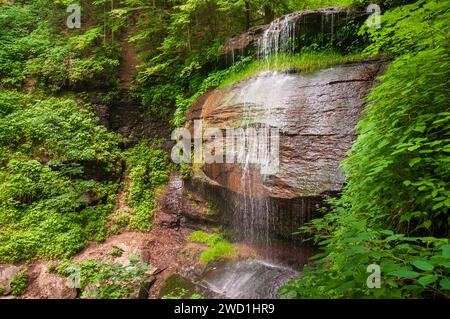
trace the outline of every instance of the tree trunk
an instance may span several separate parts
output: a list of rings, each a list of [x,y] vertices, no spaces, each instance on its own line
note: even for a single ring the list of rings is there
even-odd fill
[[[264,6],[265,19],[265,23],[267,24],[271,23],[274,19],[274,13],[272,9],[269,5],[265,5],[267,6]]]
[[[245,1],[245,29],[247,32],[250,28],[250,5],[249,1]]]

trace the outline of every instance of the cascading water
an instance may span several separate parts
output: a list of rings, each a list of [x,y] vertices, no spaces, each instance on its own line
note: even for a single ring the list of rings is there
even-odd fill
[[[277,115],[284,107],[286,97],[284,93],[290,75],[274,72],[266,72],[251,80],[246,90],[241,92],[238,98],[243,110],[241,127],[246,131],[238,137],[241,141],[241,146],[237,151],[237,156],[241,158],[241,193],[236,202],[232,222],[233,228],[241,240],[263,248],[260,252],[266,260],[274,260],[271,247],[272,243],[271,234],[277,221],[273,214],[274,208],[269,197],[264,191],[256,188],[254,184],[263,184],[271,173],[279,169],[280,136],[279,131],[284,125]],[[215,298],[279,298],[278,289],[290,279],[294,278],[297,272],[292,269],[258,260],[233,263],[209,274],[203,279],[203,283]],[[258,58],[267,59],[270,55],[282,52],[290,52],[294,50],[295,25],[288,16],[272,23],[266,31],[258,46]]]
[[[273,21],[270,25],[265,31],[262,38],[257,42],[257,53],[259,59],[265,59],[274,54],[283,53],[291,53],[295,50],[295,46],[296,24],[293,20],[293,15],[287,15],[277,20]]]
[[[289,268],[271,264],[266,262],[255,260],[245,260],[230,264],[226,264],[221,267],[215,269],[206,274],[201,283],[207,290],[205,294],[209,297],[213,298],[242,299],[272,299],[279,298],[279,289],[286,281],[295,277],[297,273]]]
[[[272,212],[273,211],[270,199],[263,189],[258,189],[257,185],[263,184],[270,175],[279,169],[280,136],[279,131],[283,124],[277,114],[283,107],[285,100],[283,93],[289,76],[285,74],[266,72],[251,80],[246,90],[241,92],[238,98],[243,108],[242,124],[246,133],[241,136],[243,146],[239,150],[241,158],[241,183],[242,195],[237,201],[233,219],[233,228],[238,231],[240,238],[250,243],[271,246],[271,233],[276,222]]]
[[[277,117],[277,107],[281,107],[283,102],[283,90],[287,76],[279,73],[266,72],[253,79],[247,90],[240,95],[243,107],[243,121],[242,126],[247,129],[247,134],[242,136],[244,147],[240,150],[243,157],[241,182],[243,199],[238,201],[233,218],[234,229],[238,231],[242,239],[253,243],[271,245],[271,232],[275,221],[271,213],[271,206],[270,201],[265,194],[257,193],[253,184],[255,178],[264,180],[271,174],[265,174],[274,163],[274,153],[279,152],[279,136],[278,131],[283,125]],[[257,42],[257,53],[259,59],[267,59],[272,55],[277,55],[281,52],[289,53],[294,51],[295,29],[296,25],[291,16],[289,15],[280,19],[273,21],[265,31],[262,38]],[[259,129],[257,134],[252,130],[255,126]],[[254,167],[257,161],[259,168]],[[258,169],[263,174],[257,174]]]
[[[245,143],[251,145],[247,150],[246,157],[242,167],[242,185],[244,201],[239,206],[238,212],[243,215],[244,237],[254,243],[263,243],[269,246],[271,242],[270,234],[273,227],[274,219],[271,213],[270,200],[263,194],[255,195],[251,167],[253,156],[257,156],[262,171],[273,164],[273,151],[279,151],[279,135],[269,128],[281,128],[282,126],[276,115],[276,107],[283,99],[282,92],[287,77],[281,74],[268,72],[257,77],[249,86],[248,90],[242,94],[243,106],[243,121],[245,126],[249,127],[256,124],[262,127],[262,136],[245,136]],[[292,16],[288,15],[280,19],[273,21],[264,33],[257,46],[258,59],[267,59],[272,55],[277,55],[281,52],[287,53],[294,52],[295,24],[292,20]],[[264,181],[268,174],[263,173],[260,177]]]

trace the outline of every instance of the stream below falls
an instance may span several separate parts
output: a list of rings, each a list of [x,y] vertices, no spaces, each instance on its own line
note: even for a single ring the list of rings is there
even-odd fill
[[[200,294],[206,298],[217,299],[280,299],[279,289],[289,281],[298,277],[299,273],[308,260],[314,253],[314,249],[306,247],[292,247],[281,245],[268,247],[261,246],[259,247],[253,246],[254,249],[265,256],[272,256],[259,259],[258,258],[223,262],[202,274],[197,282]]]
[[[285,267],[260,260],[243,260],[239,261],[226,263],[206,273],[200,284],[204,288],[204,296],[208,298],[217,299],[277,299],[280,297],[278,291],[281,286],[285,284],[288,280],[293,279],[297,276],[298,272],[291,268]]]

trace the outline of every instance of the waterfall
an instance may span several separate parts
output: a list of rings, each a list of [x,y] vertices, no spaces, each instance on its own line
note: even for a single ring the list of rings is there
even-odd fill
[[[324,40],[325,35],[330,37],[331,44],[333,43],[337,30],[341,24],[342,18],[339,12],[327,11],[323,11],[318,18],[311,13],[301,14],[295,13],[284,16],[272,22],[265,30],[261,38],[256,41],[256,52],[258,60],[264,60],[275,55],[275,64],[277,61],[277,56],[281,53],[294,53],[298,48],[298,40],[300,35],[308,36],[309,35],[317,35],[322,34],[322,41]]]
[[[276,55],[279,53],[291,53],[295,50],[295,46],[296,24],[291,15],[287,15],[277,20],[274,20],[265,31],[261,39],[257,43],[257,54],[259,59],[265,59],[274,54]]]
[[[241,174],[239,182],[234,176],[231,183],[240,184],[239,193],[233,204],[232,226],[240,239],[250,243],[271,247],[277,223],[286,223],[279,217],[283,214],[280,207],[265,189],[265,185],[272,183],[273,175],[278,175],[273,170],[273,148],[280,152],[280,132],[273,135],[271,129],[276,128],[282,131],[287,125],[283,120],[290,121],[289,116],[284,113],[289,102],[290,96],[300,89],[296,84],[300,79],[283,72],[273,72],[269,69],[271,63],[279,64],[279,54],[293,54],[297,49],[300,33],[305,36],[321,34],[328,34],[333,38],[335,31],[335,23],[340,20],[333,10],[324,10],[318,14],[314,12],[303,12],[290,14],[273,21],[265,28],[261,37],[255,41],[257,58],[266,61],[266,71],[248,80],[245,86],[233,102],[242,108],[242,116],[240,126],[245,132],[236,138],[240,140],[241,147],[237,150]],[[297,221],[306,221],[313,209],[302,199],[298,207],[298,213],[295,217]],[[290,233],[297,231],[286,226],[283,231]],[[233,64],[236,58],[234,49],[230,51]],[[279,167],[283,163],[278,162]]]
[[[260,166],[269,166],[271,158],[268,154],[268,150],[276,138],[279,143],[279,136],[270,136],[266,135],[262,139],[255,141],[253,136],[253,143],[256,147],[249,153],[242,167],[243,203],[241,203],[239,211],[243,216],[244,238],[254,243],[263,244],[268,247],[272,244],[271,234],[275,221],[271,207],[269,198],[266,196],[257,196],[254,192],[253,180],[250,169],[251,159],[249,155],[257,153],[261,157]],[[268,127],[275,127],[279,128],[280,124],[273,107],[282,101],[280,94],[283,90],[285,78],[277,73],[269,74],[269,81],[266,74],[260,75],[250,86],[245,93],[243,120],[249,122],[251,118],[254,122],[264,123]],[[257,43],[257,53],[259,59],[266,59],[272,55],[278,56],[278,53],[290,53],[294,52],[295,24],[289,15],[280,19],[273,21],[265,31],[262,38]],[[263,118],[255,119],[254,103],[262,107]],[[264,182],[268,175],[260,176]],[[270,140],[270,146],[262,141]],[[273,86],[266,86],[268,80]],[[249,141],[252,142],[252,136]]]
[[[277,113],[282,109],[285,99],[283,95],[288,75],[267,72],[251,80],[246,90],[241,92],[239,97],[243,110],[242,121],[241,125],[244,129],[242,134],[238,137],[241,142],[241,147],[237,150],[241,165],[241,186],[242,192],[236,202],[233,217],[233,228],[239,232],[239,237],[248,242],[270,246],[271,242],[271,234],[273,230],[275,221],[273,214],[273,208],[269,196],[261,188],[266,180],[280,168],[279,155],[280,148],[279,141],[280,137],[279,130],[283,125]]]

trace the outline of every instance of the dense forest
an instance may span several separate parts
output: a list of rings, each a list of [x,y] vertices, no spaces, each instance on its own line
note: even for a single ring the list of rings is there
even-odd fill
[[[314,256],[296,276],[282,285],[279,291],[281,298],[450,298],[450,245],[449,241],[450,205],[450,1],[430,0],[278,0],[113,0],[79,1],[81,12],[81,28],[68,27],[72,0],[0,0],[0,266],[18,269],[10,279],[0,276],[0,295],[12,295],[19,298],[32,288],[34,264],[43,263],[51,275],[67,277],[75,264],[81,271],[81,282],[76,296],[83,298],[135,298],[136,289],[158,274],[150,271],[153,264],[132,256],[129,265],[73,258],[93,243],[101,243],[125,233],[149,233],[155,231],[161,196],[170,186],[171,176],[176,172],[187,184],[199,167],[187,163],[175,164],[170,158],[171,130],[189,125],[186,115],[209,92],[226,88],[268,71],[306,76],[336,65],[383,61],[384,70],[364,100],[365,106],[356,129],[356,138],[341,167],[347,181],[339,194],[328,198],[316,216],[294,232],[304,242],[293,245],[314,247]],[[372,28],[366,24],[366,18],[350,19],[330,34],[304,35],[294,40],[288,50],[262,58],[257,50],[225,50],[230,38],[255,30],[287,14],[330,7],[346,7],[349,12],[366,12],[366,6],[377,2],[381,11],[381,28]],[[242,254],[239,244],[223,226],[216,225],[210,229],[194,228],[183,240],[202,247],[194,258],[205,265]],[[159,298],[204,298],[204,294],[181,285],[179,290],[166,289]],[[137,114],[134,124],[119,128],[105,122],[102,110],[108,110],[121,119]],[[379,265],[382,271],[381,288],[373,290],[366,285],[369,264]],[[207,219],[219,210],[215,202],[198,204],[190,192],[184,199],[202,207]],[[119,258],[124,250],[118,245],[106,253]],[[118,105],[128,106],[122,114]]]

